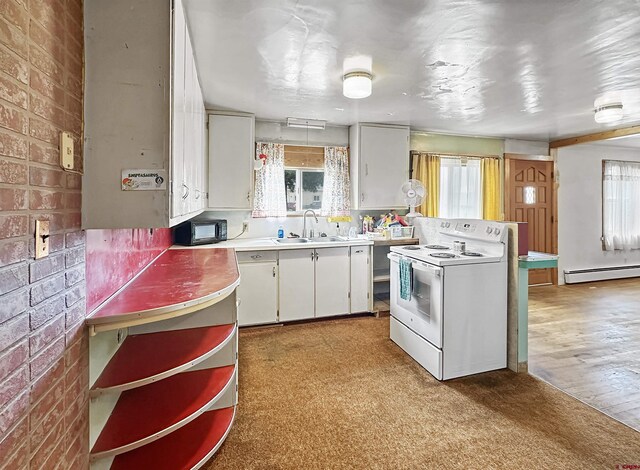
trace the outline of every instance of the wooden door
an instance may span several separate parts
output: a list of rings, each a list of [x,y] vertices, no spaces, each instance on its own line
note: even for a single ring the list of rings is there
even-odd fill
[[[553,249],[553,199],[554,195],[553,178],[553,161],[544,161],[508,159],[508,168],[506,185],[507,207],[508,219],[515,222],[528,222],[528,242],[530,251],[551,253]],[[529,271],[529,285],[548,284],[553,283],[553,269],[537,269]]]

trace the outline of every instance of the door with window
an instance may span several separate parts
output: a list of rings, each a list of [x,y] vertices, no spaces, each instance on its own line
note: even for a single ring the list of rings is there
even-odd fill
[[[554,202],[553,171],[554,162],[550,161],[508,159],[506,181],[506,202],[508,219],[515,222],[528,222],[528,247],[530,251],[553,253],[553,206]],[[553,284],[553,269],[536,269],[529,271],[529,285]]]

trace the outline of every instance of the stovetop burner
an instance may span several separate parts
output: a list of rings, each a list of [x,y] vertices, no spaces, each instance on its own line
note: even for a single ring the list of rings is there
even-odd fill
[[[441,258],[446,259],[455,258],[455,255],[451,253],[433,253],[429,256],[436,258]]]
[[[420,250],[420,247],[418,246],[404,246],[403,249],[406,250]]]
[[[465,251],[460,253],[462,254],[460,255],[471,257],[483,257],[484,255],[480,253],[476,252]]]
[[[442,245],[432,244],[434,245],[427,245],[424,247],[428,249],[441,250],[449,250],[450,248],[446,246]]]

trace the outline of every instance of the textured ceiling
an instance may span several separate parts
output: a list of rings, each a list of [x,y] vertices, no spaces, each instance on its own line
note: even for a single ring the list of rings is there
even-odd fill
[[[251,112],[260,118],[281,120],[287,117],[321,118],[335,124],[350,124],[360,121],[410,124],[413,128],[449,133],[547,140],[607,129],[593,121],[593,100],[604,92],[621,92],[625,107],[625,120],[616,127],[640,123],[640,1],[516,0],[472,1],[364,0],[185,0],[199,73],[208,107]],[[361,101],[342,97],[341,80],[344,59],[359,55],[371,56],[373,64],[373,95]]]

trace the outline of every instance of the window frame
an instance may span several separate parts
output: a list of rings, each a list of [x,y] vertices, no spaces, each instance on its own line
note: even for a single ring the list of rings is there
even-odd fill
[[[302,196],[303,192],[302,185],[302,172],[320,172],[324,174],[324,168],[298,167],[289,167],[285,166],[284,169],[285,171],[290,170],[296,171],[296,211],[289,211],[287,208],[287,216],[302,216],[307,209],[302,209]],[[322,196],[320,196],[320,203],[322,206]],[[321,209],[310,209],[315,211],[315,210],[319,211]],[[285,191],[286,193],[286,186]]]
[[[612,162],[628,164],[636,164],[640,167],[640,162],[632,160],[628,160],[610,159],[602,158],[601,175],[601,250],[607,252],[606,245],[605,220],[605,210],[606,206],[605,195],[605,183],[606,165],[608,162]],[[614,249],[614,252],[620,250]]]

